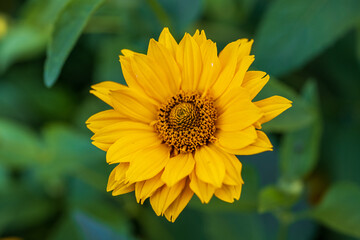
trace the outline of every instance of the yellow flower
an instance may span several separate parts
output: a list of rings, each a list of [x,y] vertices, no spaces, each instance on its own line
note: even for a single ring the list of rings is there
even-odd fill
[[[156,215],[163,215],[173,223],[195,193],[202,203],[208,203],[213,195],[226,202],[231,202],[240,198],[243,181],[241,174],[242,165],[235,155],[248,155],[272,150],[272,146],[265,133],[259,130],[262,124],[274,118],[291,106],[291,102],[283,97],[275,96],[256,102],[251,102],[270,78],[265,72],[247,70],[254,60],[250,52],[253,41],[241,39],[227,45],[218,56],[216,44],[206,37],[204,32],[197,31],[192,37],[187,32],[179,44],[175,41],[168,29],[164,28],[158,41],[151,39],[146,55],[123,49],[120,61],[123,73],[128,86],[112,82],[103,82],[93,86],[91,92],[112,107],[112,109],[97,113],[88,119],[87,126],[95,134],[92,138],[94,145],[107,152],[106,159],[109,164],[117,164],[109,176],[107,188],[114,196],[134,191],[138,202],[142,204],[148,197]]]

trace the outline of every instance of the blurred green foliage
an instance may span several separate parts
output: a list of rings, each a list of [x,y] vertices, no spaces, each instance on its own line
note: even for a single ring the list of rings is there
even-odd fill
[[[0,2],[0,238],[12,236],[24,239],[211,239],[293,239],[297,240],[324,239],[349,239],[360,238],[360,141],[360,1],[355,0],[134,0],[9,0]],[[208,205],[202,205],[195,196],[174,225],[156,216],[147,202],[142,206],[137,204],[132,193],[116,198],[105,192],[107,177],[111,169],[105,162],[105,154],[90,144],[90,133],[83,124],[89,116],[107,107],[88,93],[91,84],[107,80],[125,83],[118,60],[120,50],[126,48],[145,53],[150,38],[157,38],[164,25],[169,27],[178,41],[186,31],[192,33],[196,28],[204,29],[208,37],[217,42],[219,50],[237,38],[251,38],[255,40],[254,51],[256,58],[253,68],[267,71],[271,76],[270,81],[257,98],[261,99],[275,94],[283,96],[293,101],[293,108],[264,126],[264,130],[270,134],[275,151],[247,157],[242,156],[244,185],[241,199],[231,205],[213,198]]]

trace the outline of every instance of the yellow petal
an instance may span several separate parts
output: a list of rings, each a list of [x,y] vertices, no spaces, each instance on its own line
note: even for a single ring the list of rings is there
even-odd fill
[[[189,185],[189,181],[187,181],[183,190],[173,203],[168,207],[164,214],[165,216],[170,222],[174,222],[182,211],[184,209],[191,199],[194,193],[193,192],[190,188]]]
[[[107,151],[111,145],[110,143],[104,143],[100,142],[92,141],[92,144],[98,148],[104,151]]]
[[[285,98],[280,96],[274,96],[267,98],[253,103],[260,108],[264,115],[259,121],[261,124],[267,122],[271,120],[292,106],[292,102]]]
[[[253,104],[245,104],[243,108],[241,108],[241,104],[240,102],[231,107],[223,114],[219,116],[216,123],[216,127],[219,129],[226,131],[239,131],[246,128],[250,126],[259,120],[262,116],[261,112],[257,109],[255,108]]]
[[[199,44],[198,41],[200,38],[199,39],[200,35],[200,31],[197,29],[192,37],[193,37],[195,41]]]
[[[236,68],[237,63],[237,59],[238,49],[237,45],[233,43],[229,43],[224,49],[221,53],[220,52],[219,58],[222,68],[222,70],[218,77],[215,81],[212,87],[211,87],[213,98],[216,99],[222,95],[227,89],[234,76]]]
[[[198,197],[202,203],[208,203],[212,197],[215,191],[215,187],[212,185],[202,181],[197,177],[195,172],[194,170],[190,176],[190,185],[189,185],[191,189]]]
[[[158,136],[157,133],[153,132],[129,131],[129,133],[123,137],[120,137],[108,150],[106,157],[107,162],[111,164],[115,163],[124,162],[130,162],[133,157],[133,154],[143,149],[153,147],[159,146],[161,144],[161,140]]]
[[[136,55],[130,59],[131,64],[133,71],[135,75],[135,79],[138,84],[142,88],[149,98],[157,99],[158,103],[162,103],[170,97],[176,94],[178,90],[174,87],[170,88],[171,85],[169,77],[164,70],[161,65],[157,64],[157,61],[150,57],[146,55]],[[164,59],[161,60],[164,61]]]
[[[225,92],[235,87],[240,87],[244,77],[245,73],[254,60],[254,56],[249,56],[251,48],[253,41],[248,41],[248,39],[240,39],[227,45],[220,54],[219,57],[223,70],[213,87],[214,97],[215,99],[221,95]]]
[[[138,204],[139,203],[143,204],[145,200],[151,196],[156,191],[161,187],[165,184],[164,183],[161,179],[162,172],[151,178],[149,179],[144,181],[138,182],[135,185],[135,193]]]
[[[228,89],[239,87],[240,87],[243,81],[245,75],[250,66],[253,62],[255,59],[253,55],[249,56],[247,56],[243,57],[241,61],[238,65],[233,79],[230,84],[229,83]]]
[[[216,147],[213,145],[209,145],[207,146],[203,146],[195,151],[195,156],[194,156],[196,164],[195,165],[196,174],[199,179],[203,181],[211,184],[216,187],[221,187],[225,174],[225,167],[220,155],[214,148]]]
[[[253,40],[249,40],[244,38],[245,39],[240,39],[240,43],[238,53],[238,67],[236,68],[239,68],[239,63],[246,57],[250,55],[251,49],[254,41]]]
[[[130,166],[126,174],[126,181],[130,182],[130,183],[142,181],[149,179],[153,177],[163,170],[169,160],[170,150],[168,147],[163,144],[161,145],[136,152],[130,164]]]
[[[128,86],[133,90],[143,93],[143,89],[142,88],[136,80],[136,77],[131,64],[131,60],[135,54],[131,52],[131,54],[128,53],[131,51],[123,50],[122,49],[122,53],[126,56],[119,56],[119,60],[121,65],[122,72],[125,80]]]
[[[216,147],[213,148],[222,156],[223,164],[224,162],[226,172],[223,183],[229,185],[236,185],[243,184],[243,180],[241,176],[242,165],[241,163],[235,155],[225,152],[221,149]]]
[[[135,184],[126,184],[123,182],[119,184],[118,185],[113,191],[112,194],[114,196],[128,193],[134,191],[135,187]]]
[[[188,154],[180,154],[176,156],[169,159],[169,161],[165,167],[164,173],[162,174],[161,178],[167,185],[168,186],[172,186],[179,181],[187,176],[193,171],[195,163],[195,161],[193,158],[192,153]]]
[[[108,192],[113,190],[117,185],[117,183],[116,185],[117,181],[115,179],[116,168],[114,168],[111,172],[108,179],[107,190]]]
[[[118,122],[122,120],[124,116],[118,112],[112,109],[110,110],[108,110],[97,113],[91,116],[86,122],[88,128],[94,133],[101,129],[105,127],[113,124]]]
[[[233,203],[234,201],[234,199],[239,200],[241,194],[242,184],[235,186],[224,185],[220,188],[215,191],[215,196],[222,200],[226,202]]]
[[[150,201],[151,205],[155,212],[158,216],[163,215],[164,213],[167,209],[175,200],[178,197],[185,187],[186,179],[185,178],[170,188],[166,185],[163,186],[150,197]]]
[[[122,90],[114,91],[110,93],[113,101],[113,105],[116,111],[118,111],[125,115],[129,118],[134,120],[146,123],[150,123],[156,119],[157,111],[157,105],[151,103],[148,98],[145,97],[137,92],[130,89],[124,89]]]
[[[223,63],[228,63],[233,56],[234,52],[236,52],[236,56],[237,62],[240,62],[245,53],[245,51],[240,51],[240,46],[249,41],[246,39],[241,39],[237,40],[226,45],[224,49],[220,52],[219,57],[223,65]],[[244,49],[243,47],[242,50]]]
[[[250,98],[253,99],[261,90],[266,84],[268,81],[270,77],[265,72],[259,71],[250,71],[246,72],[242,85],[242,86],[248,90],[250,94]]]
[[[146,55],[138,53],[128,50],[122,50],[123,56],[120,55],[119,57],[124,78],[125,78],[127,84],[131,91],[136,93],[147,99],[148,101],[153,103],[158,106],[158,102],[154,99],[153,98],[154,96],[149,93],[148,89],[146,89],[147,85],[145,81],[145,85],[142,79],[139,79],[139,71],[137,67],[135,66],[134,68],[134,59],[144,58],[148,58]]]
[[[207,40],[204,30],[203,31],[202,29],[200,34],[199,30],[196,30],[195,34],[193,35],[193,39],[195,40],[198,45],[199,46],[200,46],[206,42]]]
[[[115,172],[115,180],[117,181],[121,181],[125,180],[126,172],[127,171],[129,167],[129,163],[119,163],[115,169],[114,168]]]
[[[261,131],[257,131],[257,133],[258,137],[254,143],[244,148],[240,149],[228,149],[223,147],[221,148],[230,153],[238,155],[251,155],[259,153],[266,151],[272,151],[272,145],[270,141],[264,132]]]
[[[110,175],[108,180],[107,191],[111,191],[115,189],[115,187],[117,187],[119,183],[122,183],[125,179],[125,174],[128,168],[129,168],[129,164],[127,163],[120,163],[122,164],[118,164],[112,171]]]
[[[159,37],[159,43],[163,44],[169,50],[173,56],[174,58],[177,51],[178,45],[177,43],[171,34],[168,28],[166,26],[161,33]]]
[[[125,57],[132,57],[137,54],[141,55],[139,54],[141,53],[137,53],[131,50],[127,49],[122,49],[121,52]]]
[[[203,64],[203,68],[200,79],[198,85],[198,90],[199,92],[203,92],[203,94],[206,94],[208,90],[214,83],[218,77],[219,74],[221,70],[221,65],[219,59],[217,55],[217,48],[215,43],[210,40],[209,40],[202,44],[202,45],[200,49],[201,51],[202,58]]]
[[[250,101],[248,93],[244,89],[239,88],[233,89],[224,95],[216,102],[218,113],[218,118],[216,122],[216,127],[222,130],[227,131],[237,131],[241,130],[250,126],[256,122],[262,117],[262,113],[259,108]]]
[[[109,96],[110,92],[111,91],[123,89],[127,87],[118,83],[108,81],[104,81],[104,82],[99,83],[92,86],[93,90],[90,90],[90,92],[106,103],[111,106],[113,106],[112,103],[111,97]]]
[[[237,88],[230,89],[227,92],[217,99],[216,99],[215,103],[217,110],[218,115],[221,115],[224,111],[230,107],[235,103],[242,102],[245,104],[251,101],[249,93],[245,88],[239,87]]]
[[[200,77],[202,69],[202,59],[199,46],[195,41],[190,35],[186,33],[184,37],[181,41],[176,55],[177,62],[178,62],[182,69],[182,78],[181,89],[185,91],[196,91]]]
[[[179,91],[181,82],[181,76],[179,68],[175,59],[172,55],[170,50],[163,45],[164,44],[159,43],[152,39],[151,39],[149,44],[148,55],[154,59],[159,67],[165,72],[167,81],[163,81],[168,84],[168,87],[173,94],[174,92],[174,95]]]
[[[224,131],[220,129],[216,131],[215,135],[218,139],[219,141],[219,145],[227,148],[238,149],[242,148],[251,144],[254,143],[257,137],[256,131],[254,126],[250,126],[242,130],[236,131]]]
[[[133,135],[133,134],[150,133],[154,132],[154,129],[150,126],[146,124],[138,122],[132,121],[126,121],[124,120],[119,122],[105,127],[99,130],[93,135],[91,139],[95,141],[104,143],[108,143],[112,144],[120,138],[124,136]]]

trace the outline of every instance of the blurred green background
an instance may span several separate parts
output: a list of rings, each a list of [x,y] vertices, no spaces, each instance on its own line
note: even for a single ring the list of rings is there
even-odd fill
[[[0,0],[0,238],[61,240],[66,239],[243,239],[247,240],[288,239],[300,240],[321,239],[360,239],[360,0],[38,0]],[[276,94],[286,97],[294,102],[293,107],[264,127],[274,145],[274,151],[251,156],[238,156],[243,164],[243,176],[245,183],[241,199],[231,205],[213,198],[208,205],[202,205],[196,195],[173,225],[164,218],[156,216],[147,201],[143,206],[137,204],[133,193],[115,197],[106,192],[107,177],[113,167],[105,163],[105,154],[90,144],[91,132],[86,129],[85,122],[88,117],[109,107],[89,94],[90,85],[107,80],[124,83],[118,58],[121,49],[127,48],[145,53],[150,38],[158,38],[163,26],[168,26],[178,42],[186,31],[193,34],[196,29],[204,29],[208,37],[216,41],[219,51],[229,42],[242,38],[255,39],[253,51],[256,58],[252,68],[266,71],[272,76],[269,83],[260,94],[259,99]]]

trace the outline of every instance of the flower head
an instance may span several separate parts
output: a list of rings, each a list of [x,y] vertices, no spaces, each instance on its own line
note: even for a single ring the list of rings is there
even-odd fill
[[[248,70],[255,57],[249,53],[253,42],[246,39],[241,39],[227,45],[218,56],[216,44],[205,37],[204,31],[198,31],[192,36],[186,33],[178,45],[167,28],[162,31],[158,41],[151,38],[147,54],[136,53],[129,50],[122,50],[120,61],[123,73],[128,86],[112,82],[103,82],[93,86],[91,92],[112,107],[112,109],[97,113],[88,119],[87,126],[95,134],[92,138],[94,145],[107,152],[106,157],[108,163],[116,165],[109,177],[107,188],[114,196],[134,191],[138,202],[143,203],[148,197],[156,215],[164,215],[168,220],[173,222],[195,194],[204,203],[208,203],[213,195],[226,202],[231,202],[240,198],[243,181],[241,174],[242,165],[235,155],[249,155],[272,150],[272,146],[265,133],[260,130],[262,124],[274,118],[291,106],[291,102],[283,97],[275,96],[255,102],[252,101],[269,79],[265,72]]]

